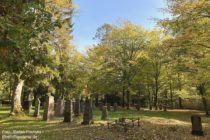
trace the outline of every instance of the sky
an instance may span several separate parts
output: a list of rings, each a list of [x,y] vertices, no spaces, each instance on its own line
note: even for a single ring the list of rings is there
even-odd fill
[[[95,35],[97,29],[105,23],[113,24],[117,24],[117,20],[118,21],[122,19],[129,20],[134,23],[142,25],[144,27],[149,30],[156,26],[156,24],[154,20],[151,19],[156,18],[157,18],[161,19],[167,16],[167,15],[160,10],[166,6],[166,0],[73,0],[73,3],[78,7],[73,18],[74,26],[73,37],[74,35],[73,43],[80,52],[84,53],[88,47],[91,47],[92,45],[97,43],[97,40],[92,39]]]

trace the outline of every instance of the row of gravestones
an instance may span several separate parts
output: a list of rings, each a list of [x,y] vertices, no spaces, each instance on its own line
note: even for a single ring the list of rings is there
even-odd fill
[[[118,104],[116,103],[115,102],[113,106],[112,107],[110,103],[106,103],[106,107],[108,111],[117,111],[118,109]],[[99,103],[99,108],[101,111],[104,106],[104,104],[103,103]]]
[[[54,97],[52,96],[48,96],[46,99],[44,107],[43,120],[45,121],[49,121],[53,119],[54,115],[57,116],[63,116],[64,118],[64,122],[71,122],[73,121],[73,117],[76,116],[80,115],[81,112],[83,112],[83,120],[82,124],[88,124],[92,123],[93,117],[93,107],[92,102],[90,99],[86,99],[86,101],[85,102],[81,102],[78,100],[75,101],[77,102],[73,102],[70,100],[65,101],[60,99],[57,102],[55,108],[54,105]],[[35,102],[35,109],[34,116],[37,117],[39,116],[40,108],[40,100],[37,98]]]

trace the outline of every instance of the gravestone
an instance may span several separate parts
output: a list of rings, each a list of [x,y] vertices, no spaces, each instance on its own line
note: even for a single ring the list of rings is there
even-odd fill
[[[111,104],[109,103],[105,104],[107,105],[107,110],[110,111],[111,111]],[[102,107],[102,109],[103,109],[103,108]]]
[[[152,105],[150,103],[149,108],[149,110],[152,110]]]
[[[43,120],[45,121],[49,121],[53,118],[54,114],[54,97],[52,96],[47,96],[46,99],[44,107]]]
[[[71,100],[67,100],[65,103],[64,116],[64,122],[72,122],[73,120],[73,102]]]
[[[96,106],[96,105],[95,101],[92,101],[92,109],[95,110]]]
[[[162,110],[162,104],[159,104],[159,110]]]
[[[167,109],[167,105],[163,105],[163,109],[166,113]]]
[[[116,103],[114,103],[114,108],[113,106],[115,112],[116,111],[118,110],[118,104]]]
[[[71,100],[72,104],[73,111],[75,114],[75,100]]]
[[[35,102],[35,108],[34,117],[38,117],[39,116],[40,108],[40,101],[38,97]]]
[[[140,104],[136,104],[135,106],[138,112],[140,109]]]
[[[194,135],[203,136],[203,132],[202,128],[201,117],[196,115],[192,116],[191,116],[192,130],[191,134],[192,133]]]
[[[83,120],[82,124],[87,125],[92,123],[93,121],[92,103],[90,99],[86,99],[85,104],[84,112],[83,116]]]
[[[76,99],[75,104],[75,112],[74,112],[76,116],[79,116],[81,112],[80,101],[79,99]]]
[[[26,98],[23,103],[23,107],[24,111],[26,114],[30,114],[32,106],[32,93],[29,93],[26,97]]]
[[[56,104],[55,107],[55,116],[63,116],[64,112],[64,100],[62,99],[58,99]]]
[[[106,106],[103,106],[101,113],[102,113],[101,116],[101,120],[107,120],[108,115],[107,108]]]
[[[101,102],[99,102],[99,107],[98,105],[100,111],[101,109],[102,111],[103,105],[103,103]]]
[[[83,113],[84,113],[85,104],[83,100],[81,101],[80,102],[80,112]]]

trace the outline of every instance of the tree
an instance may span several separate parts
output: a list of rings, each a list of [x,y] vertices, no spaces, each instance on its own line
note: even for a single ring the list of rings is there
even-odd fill
[[[160,23],[167,31],[173,34],[174,38],[168,41],[168,46],[178,48],[184,52],[184,59],[187,61],[181,62],[179,60],[179,65],[182,65],[182,69],[185,68],[185,75],[187,75],[191,82],[187,84],[190,84],[198,89],[199,93],[202,97],[203,104],[207,115],[209,114],[208,111],[206,97],[206,84],[209,83],[209,71],[208,66],[210,61],[209,60],[209,37],[210,31],[209,29],[210,25],[210,21],[209,17],[210,13],[209,8],[210,5],[208,0],[198,0],[200,1],[194,0],[190,1],[186,0],[182,1],[178,0],[168,0],[168,6],[167,10],[172,14],[172,18],[163,20]]]
[[[0,34],[1,38],[0,42],[1,52],[5,54],[1,56],[0,60],[3,65],[1,67],[3,71],[9,72],[12,76],[14,80],[13,89],[13,94],[12,103],[11,114],[18,114],[22,111],[21,102],[21,96],[22,88],[26,79],[30,79],[31,73],[36,70],[36,66],[47,67],[50,62],[52,57],[47,54],[51,54],[52,47],[51,42],[52,34],[56,27],[61,26],[61,21],[59,16],[57,17],[52,14],[56,9],[56,3],[51,3],[47,1],[14,1],[8,0],[10,1],[2,1],[0,5],[2,6],[0,13],[1,17],[0,24]]]

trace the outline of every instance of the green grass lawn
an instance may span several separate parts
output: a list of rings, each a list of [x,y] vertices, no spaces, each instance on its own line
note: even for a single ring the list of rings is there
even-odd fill
[[[145,139],[145,140],[150,139],[167,139],[175,139],[179,140],[184,139],[188,140],[195,139],[203,139],[210,140],[210,126],[209,128],[210,119],[209,117],[205,117],[203,113],[198,111],[180,110],[170,110],[166,112],[160,111],[152,111],[144,110],[138,111],[134,110],[126,110],[122,109],[118,111],[114,112],[109,112],[109,121],[113,121],[119,117],[132,118],[140,118],[141,126],[132,128],[129,127],[127,132],[124,132],[122,128],[115,127],[110,129],[107,128],[107,121],[101,121],[101,113],[98,109],[94,110],[94,124],[86,126],[81,125],[82,116],[75,118],[72,123],[63,123],[63,117],[55,117],[52,121],[48,122],[42,121],[42,115],[43,111],[42,109],[40,117],[36,118],[33,117],[33,112],[28,116],[12,117],[8,117],[10,107],[0,107],[0,131],[2,132],[7,130],[10,132],[14,130],[25,130],[34,132],[35,131],[39,131],[42,133],[36,134],[37,138],[43,140],[41,139],[72,140],[121,140],[129,140],[134,139],[138,140]],[[198,114],[202,116],[203,128],[205,133],[204,137],[193,136],[190,134],[191,130],[190,117],[193,114]],[[0,133],[0,138],[2,138],[2,133]]]

